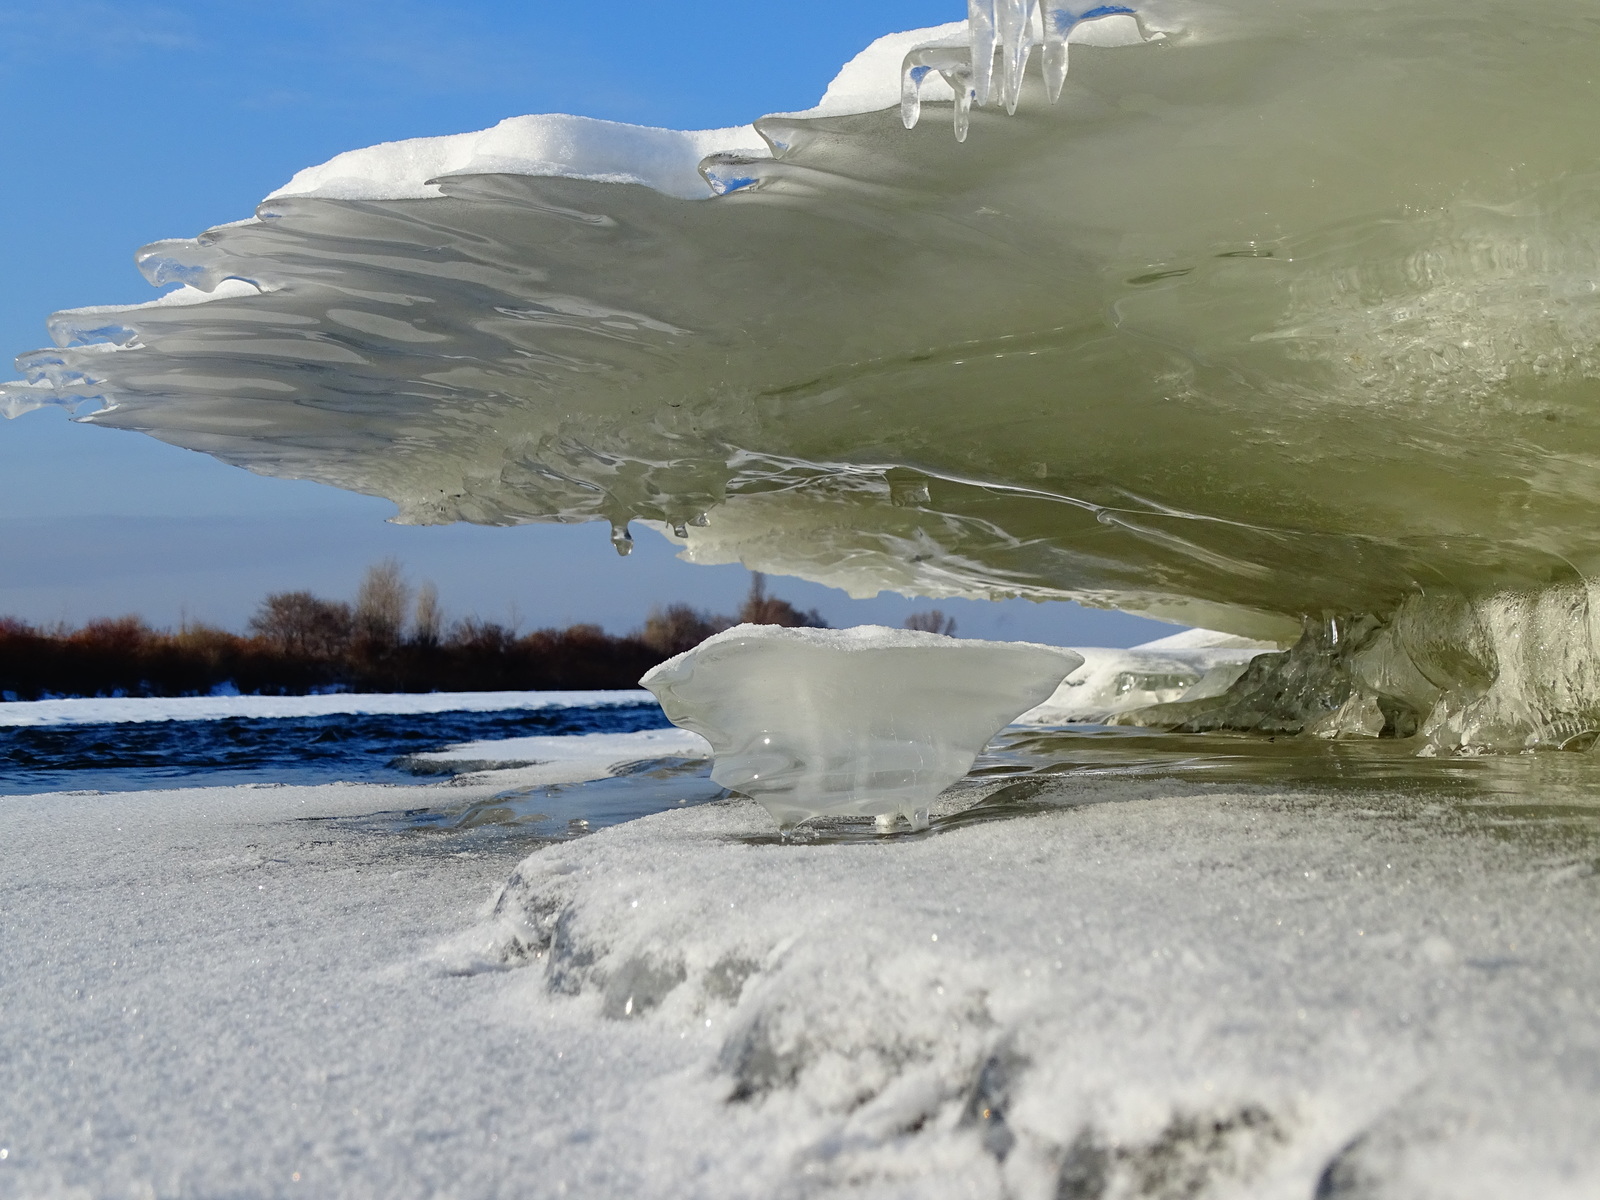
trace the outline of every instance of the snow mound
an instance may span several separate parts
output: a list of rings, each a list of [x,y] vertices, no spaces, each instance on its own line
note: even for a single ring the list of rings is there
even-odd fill
[[[916,838],[841,847],[760,842],[760,818],[739,801],[651,817],[526,859],[511,877],[486,922],[441,949],[454,972],[520,971],[505,1011],[535,1030],[560,1019],[611,1024],[618,1034],[698,1047],[694,1062],[631,1099],[648,1130],[629,1155],[674,1157],[681,1173],[657,1185],[711,1195],[813,1195],[1073,1197],[1584,1196],[1600,1177],[1600,1083],[1566,1064],[1594,1044],[1595,1019],[1580,1001],[1596,972],[1582,906],[1593,890],[1593,869],[1400,796],[1214,792],[1184,785],[1100,781],[1055,794],[1073,807]]]

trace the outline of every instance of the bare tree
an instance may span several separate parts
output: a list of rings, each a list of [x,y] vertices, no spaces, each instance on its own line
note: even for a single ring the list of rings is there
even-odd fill
[[[790,627],[827,628],[827,624],[816,610],[802,611],[797,609],[789,602],[767,594],[765,576],[759,572],[753,572],[750,590],[739,612],[739,621],[743,623],[776,625]]]
[[[450,644],[458,649],[481,655],[502,655],[508,653],[518,640],[514,629],[500,623],[475,617],[469,617],[456,622],[450,632]]]
[[[904,621],[904,629],[954,636],[956,628],[955,618],[947,616],[938,608],[929,611],[912,613]]]
[[[353,619],[350,607],[344,603],[324,600],[307,591],[270,594],[264,599],[249,624],[252,632],[270,643],[282,653],[295,657],[329,659],[340,657],[347,651],[353,633]]]
[[[726,617],[712,615],[685,604],[672,604],[663,609],[659,607],[652,608],[639,635],[640,640],[658,652],[670,656],[692,649],[708,637],[729,627],[732,622]]]
[[[416,645],[430,648],[439,645],[443,624],[443,612],[440,605],[436,586],[429,580],[419,588],[413,610],[411,630],[411,641]]]
[[[367,568],[358,590],[354,614],[356,634],[363,642],[380,647],[393,646],[399,642],[404,626],[410,599],[410,589],[404,580],[401,566],[396,559],[389,558]]]

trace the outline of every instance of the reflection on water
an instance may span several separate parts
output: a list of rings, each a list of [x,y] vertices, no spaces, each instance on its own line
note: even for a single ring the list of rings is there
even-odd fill
[[[1076,789],[1073,784],[1123,780],[1167,781],[1248,791],[1271,791],[1342,798],[1382,796],[1427,801],[1467,816],[1480,828],[1580,830],[1600,836],[1600,755],[1554,751],[1518,755],[1418,758],[1418,743],[1394,739],[1328,739],[1220,733],[1176,734],[1135,728],[1080,725],[1054,728],[1009,727],[994,739],[966,778],[945,794],[944,812],[936,814],[927,830],[879,834],[870,820],[810,822],[785,839],[775,832],[752,841],[849,842],[932,836],[973,824],[1120,798],[1103,787]]]
[[[1434,791],[1463,798],[1535,801],[1559,795],[1567,802],[1600,807],[1600,757],[1587,753],[1553,751],[1513,755],[1418,757],[1419,741],[1381,738],[1326,739],[1300,736],[1269,736],[1225,733],[1181,734],[1126,727],[1070,726],[1039,729],[1012,727],[999,734],[975,765],[968,780],[1023,778],[1043,782],[1066,774],[1099,777],[1127,776],[1232,785],[1332,789],[1350,787]]]
[[[1587,752],[1546,751],[1513,755],[1419,757],[1414,740],[1361,738],[1338,740],[1217,733],[1177,734],[1130,728],[1080,726],[1051,729],[1008,729],[995,739],[965,782],[1001,782],[975,808],[1035,808],[1072,802],[1071,781],[1121,778],[1179,781],[1190,784],[1225,786],[1231,790],[1270,790],[1335,797],[1384,796],[1429,801],[1470,817],[1478,827],[1560,827],[1600,832],[1600,756]]]
[[[510,789],[460,807],[433,807],[332,820],[336,827],[374,833],[448,835],[429,847],[456,849],[485,841],[514,839],[535,845],[566,841],[595,830],[659,812],[725,798],[731,794],[709,779],[710,761],[703,759],[665,758],[625,765],[610,777],[585,782],[555,784]]]
[[[885,834],[871,818],[816,818],[784,834],[775,830],[739,839],[750,844],[850,844],[937,836],[973,824],[1015,818],[1058,808],[1132,798],[1092,783],[1116,780],[1166,781],[1238,791],[1285,793],[1330,802],[1420,802],[1433,812],[1458,815],[1475,829],[1600,839],[1600,755],[1557,751],[1480,757],[1418,758],[1413,743],[1389,739],[1330,740],[1212,733],[1187,735],[1128,728],[1075,726],[1046,729],[1014,727],[997,736],[966,778],[945,793],[928,829],[913,831],[903,824]],[[427,835],[429,849],[457,848],[487,840],[527,842],[530,849],[661,811],[724,799],[732,795],[709,779],[710,762],[669,758],[629,765],[611,777],[588,782],[512,789],[463,806],[381,813],[332,822],[340,827],[382,834]]]

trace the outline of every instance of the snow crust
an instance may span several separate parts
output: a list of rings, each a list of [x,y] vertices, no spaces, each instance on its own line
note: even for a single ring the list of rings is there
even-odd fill
[[[500,173],[638,184],[684,199],[705,198],[712,192],[697,170],[701,159],[717,153],[767,154],[767,147],[751,125],[710,130],[678,131],[562,114],[510,117],[487,130],[461,134],[403,140],[345,152],[322,164],[302,170],[264,201],[268,213],[277,198],[314,196],[352,200],[426,198],[444,194],[433,181],[455,175]]]
[[[286,197],[321,197],[354,200],[433,198],[445,194],[435,181],[455,176],[496,173],[639,184],[682,199],[708,198],[715,190],[700,173],[701,160],[716,155],[770,159],[771,149],[753,124],[691,132],[635,125],[566,114],[540,114],[508,118],[484,131],[402,140],[345,152],[322,164],[302,170],[263,202],[270,215],[273,200]],[[803,111],[772,116],[815,118],[849,116],[895,107],[901,103],[902,71],[908,51],[927,44],[967,46],[966,20],[881,36],[845,64],[828,86],[818,104]],[[1074,26],[1069,41],[1096,46],[1132,45],[1144,40],[1132,18],[1114,16]],[[925,102],[951,102],[956,94],[939,76],[924,82],[920,95]]]
[[[715,190],[700,173],[701,161],[714,155],[770,159],[771,149],[753,124],[710,130],[682,131],[635,125],[566,114],[540,114],[508,118],[489,129],[462,134],[402,140],[349,151],[301,172],[268,196],[263,205],[270,214],[274,199],[316,197],[356,200],[431,198],[445,194],[434,181],[454,176],[494,173],[639,184],[682,199],[708,199]],[[879,37],[842,67],[815,107],[785,116],[821,117],[844,116],[892,107],[899,103],[901,63],[908,48],[964,35],[965,21]],[[929,100],[951,99],[948,87],[942,97],[930,85]]]
[[[640,690],[596,690],[592,691],[556,691],[371,694],[346,693],[303,696],[251,696],[79,698],[0,702],[0,726],[40,726],[163,721],[277,718],[345,714],[417,714],[466,711],[533,710],[555,707],[593,707],[652,703],[651,694]]]
[[[1084,658],[1071,650],[1029,643],[962,640],[935,634],[870,625],[838,630],[742,624],[722,632],[647,672],[640,682],[655,693],[672,723],[703,735],[715,752],[714,781],[759,801],[785,828],[816,816],[866,815],[891,824],[898,815],[921,828],[934,797],[967,773],[978,753],[1003,726],[1048,695]]]
[[[1432,796],[1076,781],[1034,815],[863,844],[781,844],[758,806],[736,801],[650,817],[524,857],[511,842],[440,854],[425,837],[376,838],[344,817],[486,799],[493,786],[258,788],[0,799],[0,1195],[54,1195],[674,1197],[1207,1197],[1211,1200],[1363,1196],[1432,1200],[1579,1199],[1600,1190],[1600,977],[1594,823],[1456,804]]]

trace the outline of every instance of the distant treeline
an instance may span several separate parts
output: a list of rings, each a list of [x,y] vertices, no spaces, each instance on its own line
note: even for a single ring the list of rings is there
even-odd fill
[[[47,696],[200,695],[231,689],[250,694],[304,694],[317,691],[406,692],[628,688],[657,663],[738,622],[826,627],[816,611],[801,611],[769,593],[759,573],[736,617],[713,615],[679,603],[652,611],[641,629],[617,638],[588,623],[523,633],[503,624],[474,617],[447,623],[431,583],[413,591],[391,559],[367,569],[353,604],[298,591],[266,596],[243,635],[198,623],[174,631],[153,628],[136,616],[96,620],[79,627],[40,628],[12,618],[0,618],[0,693],[8,699],[36,699]],[[936,614],[920,614],[906,624],[927,629]]]

